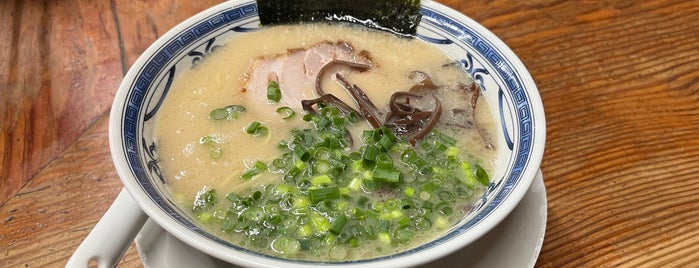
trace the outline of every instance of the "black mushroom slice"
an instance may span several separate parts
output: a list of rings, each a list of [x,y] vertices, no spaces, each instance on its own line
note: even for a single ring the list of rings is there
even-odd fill
[[[474,125],[482,139],[487,149],[494,149],[494,145],[490,140],[488,135],[485,129],[478,124],[475,112],[477,103],[480,95],[480,89],[474,81],[468,85],[460,84],[458,85],[458,89],[465,94],[471,93],[471,97],[469,103],[471,113],[471,117]]]
[[[396,135],[404,138],[412,145],[430,133],[441,117],[442,110],[441,103],[435,95],[431,94],[435,108],[431,111],[426,111],[414,106],[415,101],[423,98],[424,96],[406,92],[396,92],[391,97],[389,105],[389,112],[386,117],[384,125],[393,131]]]
[[[380,120],[381,113],[378,109],[364,92],[357,86],[348,82],[341,74],[337,73],[336,76],[337,79],[342,86],[349,94],[355,101],[358,107],[360,116],[365,119],[371,124],[373,128],[380,128],[383,124]]]
[[[435,101],[435,109],[431,113],[430,117],[426,120],[423,126],[414,134],[412,136],[409,141],[413,146],[416,141],[421,139],[431,132],[431,131],[438,122],[440,118],[442,113],[442,109],[441,104],[439,100],[436,96],[432,95]]]
[[[455,94],[453,98],[458,98],[461,100],[457,106],[447,107],[446,116],[443,120],[446,126],[468,129],[472,129],[476,128],[475,115],[475,109],[480,93],[475,83],[465,84],[459,83],[451,89],[449,93]]]
[[[341,60],[333,60],[322,66],[319,70],[316,76],[315,83],[315,88],[317,96],[321,96],[326,95],[321,85],[322,80],[326,72],[333,67],[338,66],[345,66],[362,71],[370,69],[373,65],[363,63]]]
[[[336,106],[343,114],[355,113],[361,118],[365,119],[374,129],[384,126],[392,130],[396,135],[403,138],[413,145],[430,133],[440,120],[445,108],[448,114],[445,124],[452,127],[471,128],[476,127],[486,143],[486,147],[493,148],[484,130],[475,124],[474,110],[479,96],[479,90],[475,84],[451,86],[436,85],[427,73],[420,71],[412,71],[409,76],[415,83],[408,92],[400,91],[392,94],[386,110],[378,109],[364,91],[355,84],[350,83],[341,73],[335,73],[335,78],[356,103],[355,109],[332,94],[326,94],[322,87],[322,81],[332,67],[348,67],[356,70],[363,71],[373,68],[370,63],[359,63],[342,60],[334,60],[321,67],[316,76],[315,85],[316,94],[322,97],[314,99],[301,101],[304,110],[314,113],[313,106],[321,102]],[[444,107],[440,98],[468,98],[466,107]]]
[[[413,71],[407,76],[411,79],[417,84],[410,88],[409,92],[422,92],[426,91],[437,90],[440,86],[436,85],[432,80],[427,73],[420,71]]]
[[[389,108],[390,113],[387,118],[398,116],[396,117],[405,117],[416,112],[420,111],[414,107],[410,103],[410,98],[418,99],[422,98],[422,96],[407,92],[396,92],[390,97]]]
[[[493,149],[494,145],[490,140],[486,130],[476,122],[476,116],[475,112],[477,103],[480,96],[480,89],[476,83],[472,82],[467,84],[459,83],[455,86],[448,87],[435,84],[427,73],[420,71],[414,71],[409,74],[409,78],[413,79],[416,84],[410,90],[411,93],[425,94],[427,92],[443,92],[439,95],[445,98],[467,98],[467,107],[444,107],[446,115],[443,120],[444,124],[448,126],[470,129],[475,128],[481,137],[487,149]],[[450,92],[458,94],[457,96],[450,96]],[[448,67],[453,65],[446,65],[443,67]]]
[[[316,99],[304,100],[301,101],[302,107],[304,110],[312,113],[316,113],[312,106],[318,103],[322,103],[334,105],[336,107],[344,114],[355,113],[359,115],[359,113],[341,100],[335,96],[331,94],[326,94]]]

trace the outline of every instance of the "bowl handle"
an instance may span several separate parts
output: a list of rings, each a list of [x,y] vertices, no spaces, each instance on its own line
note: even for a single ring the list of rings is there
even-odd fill
[[[96,263],[100,268],[105,267],[116,267],[118,263],[148,218],[126,190],[123,188],[117,197],[103,216],[70,258],[66,266],[68,268],[84,268]]]

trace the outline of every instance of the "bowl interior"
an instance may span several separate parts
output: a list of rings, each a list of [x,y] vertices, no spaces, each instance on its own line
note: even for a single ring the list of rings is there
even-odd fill
[[[276,264],[290,263],[298,265],[314,264],[301,261],[289,261],[264,255],[236,246],[218,238],[202,229],[168,197],[167,182],[160,169],[157,148],[153,135],[153,119],[179,71],[191,68],[228,40],[235,41],[235,36],[256,30],[259,26],[256,2],[239,0],[225,2],[183,22],[155,42],[137,61],[126,76],[116,96],[110,122],[110,143],[114,160],[121,178],[129,192],[149,216],[171,233],[194,247],[227,261],[245,265]],[[420,8],[423,16],[418,32],[418,37],[441,48],[458,61],[482,88],[482,93],[491,105],[498,129],[496,136],[499,163],[497,173],[491,176],[492,182],[479,200],[469,216],[440,238],[411,250],[386,257],[346,263],[352,265],[376,264],[390,261],[394,264],[416,265],[415,259],[425,262],[445,255],[475,240],[497,224],[514,208],[531,184],[541,161],[545,136],[545,125],[542,105],[534,82],[520,61],[504,43],[480,25],[463,15],[439,4],[429,1]]]

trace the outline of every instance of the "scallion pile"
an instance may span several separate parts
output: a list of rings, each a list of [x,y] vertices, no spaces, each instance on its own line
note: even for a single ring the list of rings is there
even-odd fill
[[[276,174],[281,178],[278,183],[259,186],[242,193],[229,193],[216,201],[211,193],[198,194],[194,211],[200,219],[219,226],[223,232],[243,234],[245,245],[292,258],[300,253],[326,257],[331,260],[351,259],[352,249],[369,242],[385,247],[408,245],[422,234],[447,228],[465,213],[477,187],[490,183],[487,172],[458,147],[455,139],[435,130],[414,146],[396,137],[390,129],[382,127],[361,133],[361,145],[353,149],[354,142],[349,134],[348,126],[358,123],[357,116],[345,115],[336,107],[320,103],[318,112],[306,114],[303,118],[309,123],[307,128],[293,130],[291,138],[279,143],[280,156],[270,162],[256,161],[254,166],[242,173],[242,179],[249,180],[263,173]],[[294,113],[285,109],[278,111],[290,115]]]

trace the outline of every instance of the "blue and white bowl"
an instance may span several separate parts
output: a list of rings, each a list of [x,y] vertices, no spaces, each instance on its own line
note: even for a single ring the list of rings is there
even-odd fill
[[[177,207],[166,189],[166,181],[159,168],[158,154],[153,135],[153,119],[178,72],[192,67],[227,40],[254,30],[259,27],[256,2],[249,0],[232,0],[213,7],[179,24],[160,38],[141,55],[128,72],[116,94],[111,113],[109,131],[112,156],[119,175],[129,193],[147,215],[167,231],[194,248],[225,261],[244,266],[290,267],[317,266],[322,263],[282,259],[265,255],[236,246],[218,238],[199,227],[195,221]],[[497,134],[499,167],[490,184],[469,216],[441,237],[408,251],[373,259],[325,264],[334,266],[395,267],[414,266],[440,258],[469,244],[488,232],[507,216],[519,202],[529,188],[539,168],[545,145],[545,117],[541,100],[533,79],[515,54],[496,36],[479,24],[462,14],[433,1],[424,1],[421,10],[423,16],[418,31],[418,37],[439,46],[450,55],[461,62],[463,67],[481,87],[492,108],[499,129]]]

